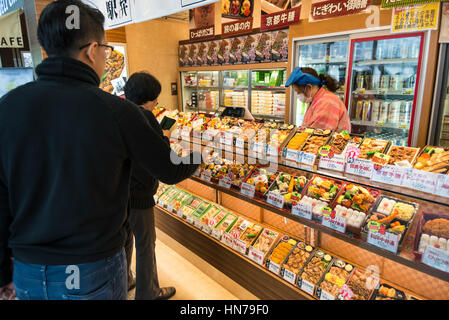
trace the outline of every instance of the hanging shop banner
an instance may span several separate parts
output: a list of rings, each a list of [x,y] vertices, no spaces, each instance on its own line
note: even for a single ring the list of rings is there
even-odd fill
[[[332,18],[352,14],[360,13],[367,9],[370,4],[370,0],[331,0],[329,1],[315,0],[312,2],[311,11],[309,17],[309,21],[312,22]]]
[[[203,6],[192,9],[189,10],[189,26],[190,30],[189,34],[190,40],[199,40],[210,39],[214,37],[215,33],[215,29],[214,25],[215,21],[215,4],[210,4]]]
[[[301,5],[301,0],[290,0],[292,1],[284,0],[261,0],[261,7],[262,15],[268,14],[279,13],[279,12],[298,7]]]
[[[449,43],[449,3],[447,2],[446,2],[442,4],[441,24],[440,27],[439,43]]]
[[[403,7],[418,4],[426,4],[430,2],[437,2],[448,1],[446,0],[430,0],[432,1],[426,0],[382,0],[382,4],[381,7],[384,8]]]
[[[398,33],[405,32],[410,32],[428,30],[436,30],[438,27],[439,3],[430,3],[422,5],[416,5],[408,7],[400,8],[394,8],[392,18],[392,32]]]
[[[0,0],[0,16],[2,16],[17,10],[21,9],[23,6],[23,0]]]
[[[226,23],[222,23],[222,37],[225,38],[230,36],[234,36],[239,35],[251,33],[253,26],[253,18],[251,17],[249,18],[230,22]]]
[[[270,14],[262,15],[261,20],[261,31],[271,30],[284,28],[290,25],[298,23],[300,19],[300,14],[301,6],[297,7],[275,13]]]
[[[228,19],[245,19],[251,17],[253,13],[254,9],[254,0],[222,0],[222,17]],[[228,20],[223,20],[223,22],[231,22]]]
[[[219,0],[172,0],[168,1],[152,0],[81,0],[84,2],[100,10],[105,17],[105,28],[106,30],[122,26],[133,23],[137,23],[170,15],[176,13],[214,3]],[[10,0],[2,0],[6,2]]]
[[[21,27],[20,20],[19,9],[17,11],[9,13],[5,15],[0,17],[0,48],[23,48],[23,40]]]

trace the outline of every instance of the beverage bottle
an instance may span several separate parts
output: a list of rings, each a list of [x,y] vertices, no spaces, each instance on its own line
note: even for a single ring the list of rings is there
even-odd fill
[[[386,122],[388,118],[388,114],[389,106],[390,103],[387,101],[382,101],[380,105],[379,120],[379,122]]]
[[[371,121],[373,122],[377,122],[379,120],[380,108],[380,100],[374,100],[372,103]]]
[[[359,121],[362,120],[363,106],[363,102],[364,101],[360,100],[358,101],[357,102],[356,107],[355,120]]]

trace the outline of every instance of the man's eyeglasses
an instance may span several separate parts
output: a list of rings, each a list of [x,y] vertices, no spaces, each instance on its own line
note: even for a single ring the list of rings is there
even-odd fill
[[[113,51],[114,51],[114,47],[109,45],[98,43],[99,46],[105,48],[106,58],[107,59],[111,56]],[[84,45],[79,48],[79,50],[81,50],[87,47],[93,43],[89,43],[85,45]]]

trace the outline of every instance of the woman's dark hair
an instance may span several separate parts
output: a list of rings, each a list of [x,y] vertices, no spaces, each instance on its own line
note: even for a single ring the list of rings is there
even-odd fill
[[[98,10],[77,0],[58,0],[51,3],[45,7],[40,16],[38,24],[37,34],[39,42],[49,57],[60,56],[76,58],[80,50],[79,48],[93,41],[101,42],[105,36],[104,23],[105,19],[102,13]]]
[[[124,90],[126,98],[131,101],[138,105],[142,105],[150,101],[155,101],[161,92],[161,84],[155,77],[150,74],[143,71],[132,74],[125,85]]]
[[[322,74],[319,75],[315,69],[311,68],[303,67],[305,68],[301,68],[301,72],[309,74],[319,79],[324,82],[327,89],[332,92],[336,92],[339,88],[340,86],[338,82],[333,78],[329,76],[326,76]]]

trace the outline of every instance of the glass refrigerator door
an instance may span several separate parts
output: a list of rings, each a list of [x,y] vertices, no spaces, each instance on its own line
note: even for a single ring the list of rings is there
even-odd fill
[[[320,42],[315,41],[311,42],[301,42],[297,47],[297,58],[295,66],[302,67],[307,67],[315,69],[319,74],[323,74],[331,76],[339,82],[340,86],[339,90],[335,93],[344,101],[345,95],[345,90],[347,63],[347,56],[349,43],[347,39],[340,39],[324,40]],[[294,90],[292,90],[294,99],[293,104],[294,117],[295,125],[301,126],[307,108],[307,104],[302,103],[298,98]]]
[[[181,72],[182,99],[182,111],[186,112],[198,111],[198,90],[197,85],[198,87],[198,81],[197,72],[196,71],[192,72]]]
[[[198,107],[198,111],[205,112],[214,112],[219,106],[219,71],[197,71],[198,86],[197,95]]]
[[[286,96],[285,91],[286,73],[286,69],[273,69],[269,70],[251,70],[251,113],[255,118],[268,119],[285,119],[285,106]]]
[[[222,101],[223,106],[228,107],[248,107],[248,85],[249,83],[248,78],[249,70],[233,70],[231,71],[222,71],[222,92],[223,96]]]
[[[424,33],[396,35],[367,39],[357,39],[352,41],[351,50],[350,80],[348,86],[348,110],[351,120],[353,133],[363,133],[367,136],[382,139],[391,140],[394,145],[406,146],[411,144],[417,87],[415,83],[419,83],[420,58],[424,39]]]

